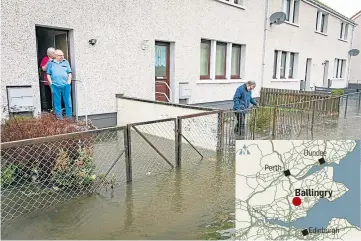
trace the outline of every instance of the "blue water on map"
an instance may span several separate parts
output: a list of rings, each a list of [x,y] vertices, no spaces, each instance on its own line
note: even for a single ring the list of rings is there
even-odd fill
[[[345,158],[341,160],[339,164],[333,163],[328,165],[316,166],[312,167],[308,172],[305,177],[309,176],[325,167],[333,167],[334,174],[332,179],[336,182],[344,184],[349,190],[342,196],[331,202],[324,198],[314,205],[308,212],[306,217],[300,218],[290,223],[274,219],[266,220],[272,224],[275,224],[288,227],[292,226],[296,228],[303,229],[310,227],[325,228],[328,226],[329,221],[333,218],[344,218],[351,224],[361,227],[360,207],[361,203],[361,173],[360,150],[360,141],[355,141],[357,142],[356,146],[352,152],[348,154]]]

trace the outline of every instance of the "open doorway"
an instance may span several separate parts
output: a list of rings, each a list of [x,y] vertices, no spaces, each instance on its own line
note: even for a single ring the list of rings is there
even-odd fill
[[[40,68],[40,64],[42,60],[47,54],[47,48],[51,47],[62,50],[64,53],[64,59],[67,59],[72,67],[69,50],[70,45],[69,40],[69,31],[67,30],[36,26],[36,31],[37,53],[38,67],[41,104],[41,112],[49,112],[53,109],[51,89],[47,84],[45,74],[47,73]],[[73,99],[72,103],[73,107],[73,110],[75,110],[74,105],[74,85],[72,85],[72,95]],[[62,107],[64,110],[64,104],[62,100]]]

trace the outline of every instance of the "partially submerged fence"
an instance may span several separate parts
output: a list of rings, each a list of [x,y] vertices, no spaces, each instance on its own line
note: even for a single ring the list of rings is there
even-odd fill
[[[346,116],[351,110],[350,106],[360,109],[361,93],[355,93],[343,97],[333,96],[325,98],[293,103],[288,103],[275,106],[263,106],[240,112],[225,110],[208,111],[173,118],[129,124],[125,126],[54,136],[5,143],[1,143],[1,150],[2,222],[67,200],[82,195],[111,190],[117,185],[126,183],[147,176],[169,171],[186,164],[195,163],[208,157],[224,156],[226,152],[233,152],[236,139],[313,139],[313,134],[319,127],[332,129],[341,116]],[[330,98],[341,104],[343,113],[335,113],[333,108],[320,108],[330,102]],[[241,112],[243,120],[241,124],[237,117]],[[244,130],[241,134],[236,128]]]
[[[317,104],[314,108],[318,111],[324,111],[339,112],[340,98],[330,98],[331,94],[331,91],[327,92],[302,91],[296,90],[279,89],[271,88],[262,88],[260,92],[260,105],[265,106],[270,106],[285,105],[291,103],[297,103],[297,106],[292,105],[292,108],[295,108],[303,110],[309,110],[311,107],[311,102],[315,100],[320,100],[317,102],[322,104]]]

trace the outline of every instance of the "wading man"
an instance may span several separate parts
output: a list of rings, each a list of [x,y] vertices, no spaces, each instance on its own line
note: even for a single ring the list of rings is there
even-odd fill
[[[71,93],[71,89],[72,71],[70,65],[68,61],[64,59],[64,53],[60,50],[55,50],[55,59],[48,63],[47,72],[48,81],[52,89],[53,98],[53,102],[55,114],[58,119],[62,119],[62,111],[61,98],[63,98],[65,109],[66,118],[72,119],[72,108]]]
[[[256,87],[256,83],[253,81],[248,81],[248,82],[238,87],[235,93],[233,100],[234,101],[233,110],[236,116],[237,122],[234,131],[237,135],[239,135],[241,139],[244,139],[245,135],[245,129],[246,111],[249,107],[250,103],[256,106],[257,106],[257,102],[252,98],[252,90]]]

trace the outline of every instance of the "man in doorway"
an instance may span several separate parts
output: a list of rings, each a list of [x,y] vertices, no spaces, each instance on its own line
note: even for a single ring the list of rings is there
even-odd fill
[[[237,121],[236,125],[234,129],[234,132],[242,138],[240,139],[244,139],[245,135],[245,129],[246,111],[249,107],[250,103],[254,105],[255,106],[257,106],[257,102],[252,98],[252,91],[256,86],[256,85],[255,81],[248,81],[248,82],[238,87],[235,93],[233,100],[234,101],[233,110],[236,116]]]
[[[71,93],[71,89],[72,71],[70,65],[68,61],[64,59],[64,54],[61,50],[57,49],[55,52],[55,59],[48,64],[47,73],[48,80],[51,86],[53,95],[53,101],[55,114],[58,119],[62,119],[62,112],[61,99],[63,99],[65,106],[65,112],[66,118],[71,119],[72,117],[72,108]]]
[[[49,47],[47,50],[47,55],[42,58],[40,65],[43,75],[43,80],[41,84],[44,90],[44,95],[46,106],[43,107],[49,111],[53,108],[52,101],[52,97],[51,88],[48,81],[47,74],[47,69],[48,63],[54,59],[55,57],[55,50],[53,47]]]

